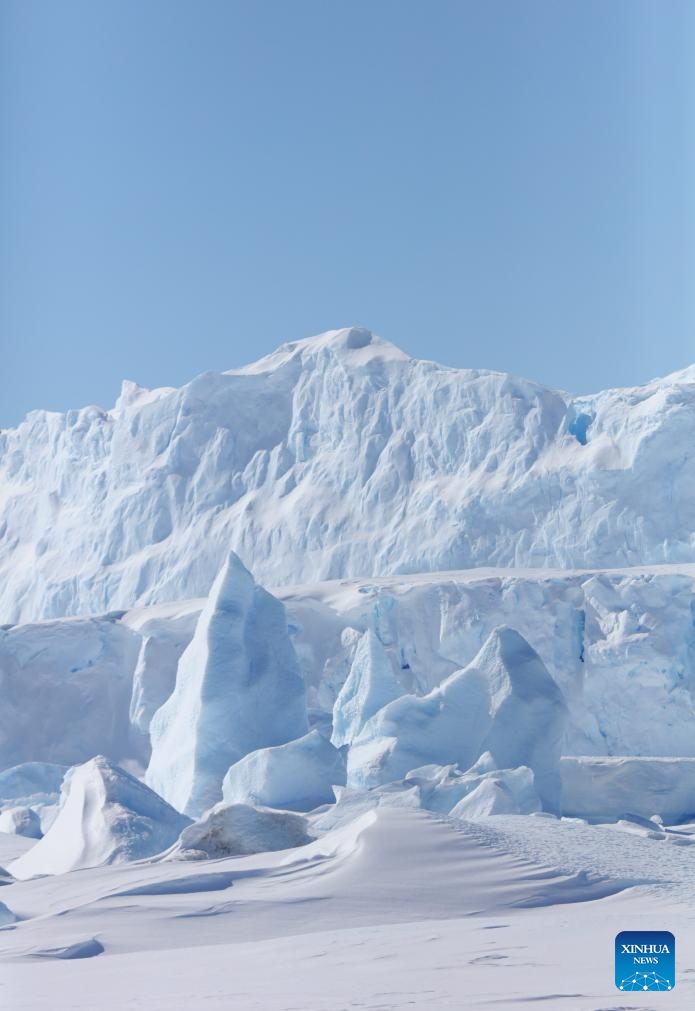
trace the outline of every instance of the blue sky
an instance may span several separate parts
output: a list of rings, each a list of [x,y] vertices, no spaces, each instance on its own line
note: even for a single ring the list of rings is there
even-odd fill
[[[0,14],[0,426],[14,424],[32,407],[64,409],[89,403],[111,406],[124,376],[146,385],[179,384],[203,370],[232,368],[267,352],[281,342],[350,323],[364,324],[412,353],[456,365],[504,369],[577,391],[637,382],[695,362],[695,6],[687,0],[436,0],[282,0],[60,0],[4,0]]]

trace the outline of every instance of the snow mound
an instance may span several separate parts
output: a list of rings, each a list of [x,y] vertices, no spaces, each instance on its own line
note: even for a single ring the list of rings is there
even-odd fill
[[[497,767],[507,770],[523,765],[533,770],[537,790],[545,807],[558,808],[560,791],[559,762],[566,712],[562,693],[533,649],[516,631],[505,627],[494,631],[470,666],[453,674],[423,698],[408,694],[387,705],[369,720],[348,753],[348,786],[370,787],[402,778],[413,768],[429,763],[457,765],[468,770],[484,751],[489,751]]]
[[[228,770],[223,783],[223,797],[227,804],[251,804],[297,811],[308,811],[334,800],[333,785],[344,786],[347,779],[343,754],[315,729],[303,737],[275,747],[256,750],[247,755]]]
[[[59,814],[44,838],[8,867],[15,878],[24,879],[37,875],[58,874],[80,868],[126,862],[151,857],[171,846],[188,821],[145,785],[101,756],[68,771],[63,784]]]
[[[359,641],[348,676],[336,699],[333,711],[333,729],[331,741],[336,747],[351,743],[360,733],[368,719],[386,705],[403,694],[403,688],[395,677],[389,656],[374,631],[370,627]]]
[[[25,836],[29,838],[40,839],[43,833],[41,819],[37,812],[28,807],[18,806],[3,809],[0,813],[0,832]]]
[[[115,618],[103,617],[43,622],[0,630],[0,680],[3,702],[0,712],[0,769],[28,763],[57,764],[67,767],[83,762],[98,753],[107,753],[117,762],[138,755],[128,718],[133,668],[139,647],[139,638]]]
[[[596,821],[612,821],[629,814],[648,819],[658,814],[666,824],[672,824],[695,819],[695,758],[600,757],[564,757],[560,764],[562,783],[562,808],[564,814]]]
[[[230,856],[288,849],[304,845],[311,841],[306,820],[303,816],[283,811],[273,811],[242,804],[219,803],[209,810],[198,820],[184,829],[178,841],[167,855],[167,859],[215,859]]]
[[[197,816],[222,798],[222,781],[228,768],[251,751],[284,743],[305,733],[308,727],[304,684],[288,632],[284,605],[258,585],[233,551],[220,571],[197,624],[194,637],[179,660],[174,691],[154,716],[150,726],[152,754],[145,781],[179,810]]]

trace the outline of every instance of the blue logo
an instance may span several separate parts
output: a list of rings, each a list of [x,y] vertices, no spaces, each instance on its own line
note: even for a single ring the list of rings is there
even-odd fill
[[[622,991],[671,991],[675,985],[675,937],[670,931],[623,931],[615,937],[615,986]]]

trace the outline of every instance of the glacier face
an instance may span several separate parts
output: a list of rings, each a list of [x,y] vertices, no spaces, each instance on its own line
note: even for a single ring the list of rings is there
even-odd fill
[[[670,567],[609,573],[505,570],[431,574],[327,583],[276,591],[287,612],[279,634],[288,628],[307,696],[311,722],[329,735],[333,710],[342,721],[343,701],[370,702],[370,693],[362,694],[387,658],[404,693],[427,694],[456,670],[469,664],[496,626],[511,625],[531,644],[562,691],[569,710],[563,755],[608,755],[695,756],[695,566]],[[158,700],[175,682],[180,654],[191,642],[205,601],[196,600],[133,610],[120,617],[54,619],[0,631],[0,677],[5,701],[0,710],[0,769],[26,762],[57,763],[58,783],[68,765],[85,762],[99,752],[132,770],[141,771],[151,757],[141,702]],[[23,776],[20,783],[0,789],[3,806],[17,806],[28,796],[55,792]],[[240,752],[221,758],[219,781]],[[348,683],[351,669],[362,683],[354,696]],[[380,643],[371,657],[363,656],[370,641]],[[159,648],[143,647],[154,640]]]
[[[127,382],[113,411],[90,407],[61,414],[33,411],[18,428],[0,433],[0,621],[15,622],[109,610],[207,595],[226,551],[235,549],[264,585],[275,586],[353,576],[459,569],[483,565],[591,568],[695,561],[695,465],[688,450],[695,421],[695,369],[641,387],[576,398],[506,374],[454,369],[413,359],[364,330],[352,328],[289,344],[253,365],[228,373],[202,375],[180,389],[145,390]]]

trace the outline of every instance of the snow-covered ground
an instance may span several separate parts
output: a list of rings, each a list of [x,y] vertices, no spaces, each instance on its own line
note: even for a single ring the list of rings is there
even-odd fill
[[[192,1008],[242,1008],[246,1011],[320,1011],[354,1008],[390,1009],[547,1007],[557,1011],[616,1011],[620,1009],[691,1009],[695,1000],[695,846],[682,846],[617,829],[520,816],[456,825],[419,810],[382,808],[365,814],[307,846],[279,852],[203,862],[159,862],[100,868],[10,884],[2,889],[3,901],[21,920],[0,930],[1,1000],[15,1011],[46,1009],[188,1011]],[[614,936],[623,929],[662,929],[674,932],[678,944],[677,986],[670,994],[620,995],[613,983]],[[14,845],[12,837],[0,838],[0,860],[6,843]]]

